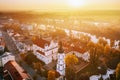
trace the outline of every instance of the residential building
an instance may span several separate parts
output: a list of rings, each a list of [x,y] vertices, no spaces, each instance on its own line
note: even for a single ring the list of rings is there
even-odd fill
[[[5,80],[32,80],[32,79],[28,73],[17,64],[18,63],[12,60],[8,62],[7,62],[4,67],[3,70],[3,76]]]
[[[79,47],[74,44],[67,43],[63,43],[63,47],[65,51],[65,53],[68,53],[65,55],[69,54],[73,54],[77,56],[79,58],[81,58],[85,61],[89,62],[90,56],[89,52]],[[78,42],[77,44],[79,44]]]
[[[19,52],[24,53],[32,49],[32,41],[29,40],[29,39],[22,35],[13,31],[14,30],[7,30],[7,31],[9,35],[10,36],[11,36],[16,46],[19,51]]]
[[[8,52],[5,52],[1,57],[0,55],[0,59],[1,65],[0,66],[4,66],[5,64],[11,60],[15,61],[15,56]]]

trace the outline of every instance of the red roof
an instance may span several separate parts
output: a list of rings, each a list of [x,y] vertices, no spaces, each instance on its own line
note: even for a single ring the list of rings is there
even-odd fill
[[[41,38],[35,38],[37,39],[33,40],[33,43],[40,47],[45,48],[43,47],[47,44],[48,45],[50,45],[50,42],[45,40]]]
[[[5,71],[6,69],[8,71],[14,80],[20,80],[27,79],[31,79],[28,73],[24,70],[14,61],[10,61],[6,63],[3,70]]]
[[[37,50],[37,52],[43,55],[45,55],[45,53],[39,50]]]
[[[86,50],[82,49],[75,45],[76,46],[71,46],[71,44],[69,43],[64,43],[63,46],[65,52],[67,53],[73,51],[79,52],[80,53],[84,53],[85,51]]]
[[[80,53],[85,53],[85,50],[77,47],[73,47],[73,51],[76,51]]]

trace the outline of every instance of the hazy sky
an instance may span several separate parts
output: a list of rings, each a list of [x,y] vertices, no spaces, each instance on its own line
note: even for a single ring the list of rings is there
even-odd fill
[[[64,10],[79,9],[93,9],[91,10],[96,9],[103,9],[101,10],[106,9],[119,9],[120,11],[120,0],[0,0],[0,11],[17,11],[15,10],[19,11],[32,10],[39,10],[43,11],[52,10],[50,11],[55,10]],[[80,6],[75,7],[75,3],[73,7],[72,3],[70,3],[70,1],[74,3],[74,2],[78,3],[77,2],[82,3],[78,5]]]

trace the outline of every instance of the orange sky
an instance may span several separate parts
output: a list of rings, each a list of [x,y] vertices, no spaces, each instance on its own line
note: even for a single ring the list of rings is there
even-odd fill
[[[120,0],[79,0],[79,2],[83,2],[85,3],[81,6],[76,7],[76,8],[69,4],[69,0],[0,0],[0,11],[19,11],[34,10],[47,11],[51,10],[50,11],[60,10],[59,11],[69,10],[76,9],[80,9],[85,10],[89,9],[92,10],[90,9],[95,10],[93,9],[97,10],[101,9],[104,10],[104,9],[111,10],[109,9],[117,10],[115,9],[120,10]],[[72,0],[75,1],[77,0]]]

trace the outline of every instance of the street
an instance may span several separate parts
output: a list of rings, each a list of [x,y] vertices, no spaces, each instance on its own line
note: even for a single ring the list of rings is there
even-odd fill
[[[46,80],[46,78],[45,77],[41,77],[40,75],[36,73],[34,69],[33,69],[27,64],[22,60],[21,59],[20,55],[19,54],[18,50],[14,42],[10,36],[9,36],[7,32],[3,31],[2,30],[3,37],[5,41],[7,47],[10,52],[13,53],[13,54],[15,57],[18,64],[20,60],[21,61],[21,65],[23,69],[27,71],[30,75],[32,77],[35,75],[37,75],[37,79],[35,80]]]
[[[37,79],[35,80],[47,80],[45,78],[40,76],[40,75],[35,72],[36,71],[24,62],[22,61],[21,67],[22,66],[28,73],[29,71],[29,74],[33,77],[35,74],[37,77]]]

